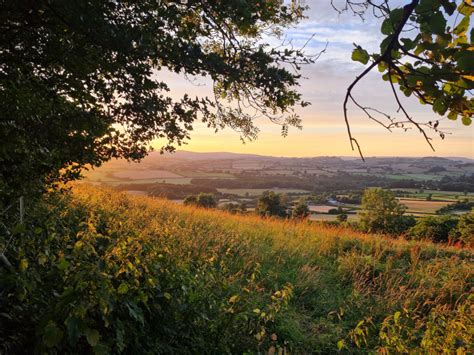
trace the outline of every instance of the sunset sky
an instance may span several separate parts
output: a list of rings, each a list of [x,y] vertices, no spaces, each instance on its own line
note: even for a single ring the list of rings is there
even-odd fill
[[[191,141],[178,149],[203,152],[223,151],[280,156],[313,156],[328,155],[357,156],[351,149],[344,124],[342,105],[347,87],[364,68],[362,64],[352,62],[350,58],[354,42],[369,50],[377,50],[382,36],[380,32],[380,21],[367,14],[365,22],[350,13],[339,15],[331,8],[330,0],[307,0],[306,4],[310,7],[306,14],[309,18],[287,31],[287,39],[291,39],[296,47],[301,46],[315,33],[315,37],[307,47],[307,54],[316,53],[322,50],[328,41],[327,50],[316,62],[304,68],[300,90],[305,100],[312,104],[308,107],[296,110],[303,120],[303,130],[291,128],[287,138],[281,136],[279,127],[265,120],[258,121],[257,124],[261,131],[258,140],[244,144],[240,141],[238,133],[228,129],[217,133],[201,125],[197,125],[191,135]],[[444,141],[432,133],[435,152],[431,150],[420,134],[414,129],[408,132],[399,131],[391,133],[366,118],[354,106],[350,106],[349,114],[354,135],[360,143],[365,156],[461,156],[474,158],[474,126],[465,127],[459,120],[454,122],[444,119],[439,126],[450,133]],[[396,106],[388,84],[382,81],[379,73],[374,72],[364,79],[353,92],[355,97],[364,105],[378,108],[388,113],[396,115]],[[198,77],[194,83],[174,74],[160,73],[160,77],[170,85],[174,96],[178,97],[185,93],[204,96],[211,94],[211,85],[204,79]],[[401,94],[403,101],[412,117],[420,121],[435,120],[441,118],[428,107],[421,106],[416,99],[407,99]],[[155,146],[159,147],[160,143],[156,141]]]

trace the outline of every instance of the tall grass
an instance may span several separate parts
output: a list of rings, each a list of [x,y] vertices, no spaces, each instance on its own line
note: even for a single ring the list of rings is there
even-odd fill
[[[472,352],[472,320],[473,252],[468,249],[459,249],[422,242],[411,242],[303,222],[234,215],[225,212],[180,206],[165,200],[128,196],[109,190],[82,185],[75,187],[73,196],[50,200],[29,223],[36,233],[18,243],[11,257],[22,269],[18,278],[2,275],[2,282],[7,292],[1,294],[2,310],[8,317],[8,329],[0,332],[5,348],[16,349],[30,339],[31,348],[62,352],[93,348],[96,352],[126,352],[137,351],[153,353],[186,352],[200,353],[287,352],[299,353],[370,352],[392,353],[415,352]]]

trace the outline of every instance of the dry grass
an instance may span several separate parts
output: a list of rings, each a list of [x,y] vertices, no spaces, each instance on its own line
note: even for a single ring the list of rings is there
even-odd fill
[[[101,229],[117,237],[157,248],[173,266],[185,271],[185,280],[191,280],[184,295],[176,296],[178,302],[190,303],[187,297],[192,297],[192,304],[200,309],[186,311],[204,313],[209,319],[197,328],[191,322],[189,326],[203,337],[215,334],[228,334],[219,340],[224,344],[251,344],[251,339],[257,342],[260,351],[276,346],[297,353],[335,353],[338,346],[350,352],[429,353],[449,352],[468,353],[472,348],[472,334],[467,329],[473,325],[468,310],[472,306],[473,268],[474,264],[472,250],[432,244],[428,242],[411,241],[361,233],[339,227],[329,227],[312,223],[234,215],[221,211],[179,206],[166,200],[120,194],[110,190],[81,185],[74,188],[74,203],[85,206]],[[239,320],[255,317],[264,308],[272,315],[257,327],[259,333],[241,331]],[[231,300],[246,300],[239,307],[231,306],[234,318],[230,324],[227,320],[229,308],[201,308],[208,304],[226,306]],[[277,305],[272,303],[277,294],[286,293],[290,295],[288,303]],[[257,349],[239,346],[234,351],[241,352]]]

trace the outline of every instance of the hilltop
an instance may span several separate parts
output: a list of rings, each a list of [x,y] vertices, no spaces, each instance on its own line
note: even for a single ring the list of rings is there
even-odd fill
[[[1,349],[7,352],[24,351],[121,353],[168,353],[172,352],[221,353],[291,352],[298,353],[371,352],[472,352],[471,290],[474,261],[472,251],[420,242],[411,242],[308,223],[233,215],[225,212],[180,206],[165,200],[130,196],[109,190],[82,185],[75,187],[72,195],[51,195],[45,203],[30,213],[24,229],[7,255],[19,272],[14,275],[2,271]]]

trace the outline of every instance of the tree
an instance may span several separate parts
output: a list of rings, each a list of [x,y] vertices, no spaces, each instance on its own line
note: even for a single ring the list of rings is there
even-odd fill
[[[213,194],[205,193],[200,193],[196,196],[197,195],[190,195],[186,197],[183,201],[184,205],[194,205],[199,207],[208,208],[214,208],[218,205],[216,201]]]
[[[283,28],[300,21],[304,8],[296,0],[284,6],[279,0],[221,1],[217,2],[156,0],[131,1],[42,1],[4,0],[0,17],[0,139],[2,146],[0,152],[0,197],[5,198],[41,190],[42,186],[78,178],[83,167],[98,166],[112,158],[140,159],[148,152],[152,140],[159,138],[165,142],[161,150],[172,150],[186,140],[195,122],[199,120],[216,129],[230,127],[239,131],[243,138],[254,139],[258,132],[253,118],[265,117],[282,126],[282,133],[286,134],[289,126],[300,126],[300,120],[291,109],[296,105],[306,105],[295,88],[298,84],[300,65],[311,62],[314,58],[305,56],[301,50],[287,47],[271,48],[262,38],[275,37]],[[159,73],[165,70],[185,75],[206,77],[213,81],[214,96],[173,98],[166,83],[161,80]],[[252,108],[244,112],[243,106]]]
[[[459,220],[457,227],[457,231],[458,233],[457,238],[465,245],[472,247],[474,247],[474,210],[473,212],[462,215]]]
[[[393,234],[399,234],[405,231],[413,221],[409,217],[405,217],[404,214],[406,210],[405,206],[400,204],[392,191],[379,188],[365,189],[363,196],[360,215],[360,225],[362,229],[370,233],[377,233],[379,232]]]
[[[292,211],[292,217],[296,219],[303,219],[309,216],[310,215],[310,211],[305,200],[302,197],[294,207]]]
[[[197,203],[197,199],[196,195],[187,195],[183,201],[183,204],[187,206],[194,205],[198,204]]]
[[[451,216],[443,216],[439,217],[429,216],[428,217],[420,218],[413,227],[409,230],[409,234],[413,239],[422,240],[429,240],[433,242],[442,242],[446,243],[450,241],[450,239],[456,239],[456,228],[459,220]]]
[[[366,50],[356,44],[351,58],[368,66],[348,87],[343,107],[349,137],[353,150],[355,145],[362,157],[360,146],[351,133],[347,111],[349,101],[361,109],[367,117],[390,131],[397,128],[405,130],[414,128],[420,132],[434,151],[427,129],[436,132],[443,140],[446,134],[441,127],[443,118],[420,123],[407,112],[400,99],[396,87],[406,96],[415,96],[423,105],[431,105],[434,112],[455,121],[459,116],[464,125],[471,125],[474,108],[474,99],[471,92],[474,87],[474,53],[471,46],[474,41],[474,31],[470,25],[470,18],[473,11],[472,0],[465,0],[456,2],[448,0],[412,0],[402,7],[392,7],[389,0],[377,2],[366,0],[346,0],[346,7],[337,11],[351,10],[362,18],[368,9],[377,17],[384,19],[380,30],[385,37],[381,43],[379,52],[371,54]],[[382,78],[389,83],[401,117],[395,117],[376,108],[365,106],[355,99],[352,90],[368,73],[377,68],[383,74]]]
[[[282,194],[277,194],[272,191],[264,191],[262,195],[258,198],[256,209],[256,213],[262,216],[270,216],[285,217],[287,216],[286,207],[286,197]]]

